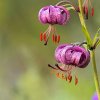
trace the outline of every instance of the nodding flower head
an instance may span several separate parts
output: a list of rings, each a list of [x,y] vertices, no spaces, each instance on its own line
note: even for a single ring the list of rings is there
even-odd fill
[[[86,19],[88,19],[88,15],[89,7],[91,8],[91,16],[95,15],[94,14],[94,8],[92,6],[91,0],[84,0],[83,5],[83,12],[85,16]]]
[[[59,46],[58,46],[55,51],[55,57],[56,61],[61,65],[56,64],[55,66],[57,67],[53,67],[50,65],[48,66],[51,67],[54,69],[58,70],[65,73],[65,76],[67,76],[66,78],[70,79],[69,80],[70,82],[72,78],[71,73],[72,69],[76,68],[76,67],[80,68],[84,68],[89,64],[90,60],[90,55],[89,51],[88,51],[84,48],[78,45],[67,44],[63,44]],[[75,84],[77,84],[77,80],[78,80],[75,74]]]
[[[71,44],[66,44],[58,46],[56,50],[55,51],[55,57],[58,63],[63,63],[63,64],[76,66],[80,68],[83,68],[87,66],[90,60],[90,55],[89,51],[88,51],[82,47],[78,46],[79,45],[74,46]]]
[[[98,93],[95,93],[92,98],[92,100],[99,100],[97,94]]]
[[[54,42],[59,43],[60,39],[60,36],[53,33],[57,32],[56,31],[54,27],[53,28],[54,24],[63,25],[67,23],[70,17],[69,11],[63,7],[61,6],[55,6],[49,5],[51,6],[42,7],[44,8],[40,9],[39,14],[38,16],[41,23],[45,24],[49,24],[49,27],[45,32],[40,34],[40,38],[41,42],[43,39],[45,42],[45,46],[47,44],[50,33],[54,34],[52,36],[53,43]]]
[[[69,17],[69,11],[63,7],[61,6],[55,6],[49,5],[51,6],[42,7],[44,8],[40,9],[39,14],[39,19],[41,23],[46,24],[47,24],[47,23],[52,25],[57,24],[61,25],[66,24],[66,23],[69,19],[70,15]]]

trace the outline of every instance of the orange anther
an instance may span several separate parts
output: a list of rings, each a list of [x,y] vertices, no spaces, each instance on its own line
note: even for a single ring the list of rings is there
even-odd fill
[[[55,40],[55,35],[53,33],[52,38],[53,43]]]
[[[47,39],[46,34],[45,32],[43,36],[44,40],[45,41],[46,41],[46,37]]]
[[[83,12],[85,15],[85,6],[83,6]]]
[[[86,6],[85,9],[86,19],[88,19],[88,8]]]
[[[91,12],[91,16],[95,15],[94,14],[94,8],[92,8]]]
[[[69,83],[72,81],[72,77],[69,73],[68,77]]]
[[[57,35],[55,35],[55,44],[57,41]]]
[[[44,40],[43,39],[43,33],[40,33],[40,41]]]
[[[79,84],[78,83],[78,79],[75,75],[75,85]]]
[[[60,35],[58,35],[57,38],[57,43],[61,42],[60,41]]]
[[[62,75],[62,79],[65,79],[65,77],[63,73]]]
[[[59,78],[60,78],[60,74],[58,73],[55,75]]]

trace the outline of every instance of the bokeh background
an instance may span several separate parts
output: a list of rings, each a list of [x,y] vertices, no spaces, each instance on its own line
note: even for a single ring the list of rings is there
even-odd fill
[[[54,74],[51,74],[51,70],[47,65],[48,63],[53,64],[55,63],[54,55],[54,51],[57,45],[54,45],[51,40],[49,41],[48,46],[44,46],[43,43],[40,42],[39,38],[39,34],[44,31],[45,31],[48,26],[49,25],[44,25],[39,22],[38,19],[38,12],[40,8],[46,5],[52,5],[61,0],[0,0],[0,100],[91,100],[91,96],[95,93],[95,88],[93,78],[93,72],[91,62],[88,67],[84,69],[76,69],[78,75],[79,81],[78,85],[76,87],[74,84],[74,80],[70,84],[67,82],[57,78]],[[77,13],[70,10],[71,16],[70,20],[67,25],[63,26],[56,26],[57,30],[57,31],[61,36],[61,42],[59,43],[71,43],[79,41],[81,42],[84,41],[84,36],[81,30],[81,28]],[[89,20],[86,20],[87,25],[92,37],[94,36],[97,30],[100,26],[100,1],[98,0],[97,0],[93,2],[93,5],[95,9],[95,13],[94,17],[89,17]],[[100,47],[98,47],[96,51],[96,58],[98,69],[99,81],[100,79]],[[70,0],[73,2],[77,5],[77,0]]]

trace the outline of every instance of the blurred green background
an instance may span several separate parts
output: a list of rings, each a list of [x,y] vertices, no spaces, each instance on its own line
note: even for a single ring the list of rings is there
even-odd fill
[[[79,82],[77,86],[74,85],[74,79],[71,84],[67,82],[57,78],[56,77],[55,75],[50,73],[50,69],[47,65],[48,63],[53,64],[55,63],[54,55],[54,51],[57,45],[54,45],[51,40],[49,41],[48,46],[44,46],[43,43],[40,42],[39,37],[39,33],[45,31],[48,26],[49,25],[44,25],[39,22],[38,19],[38,12],[40,8],[46,5],[52,5],[61,0],[0,0],[0,100],[90,100],[92,95],[95,91],[95,88],[93,78],[92,67],[90,63],[87,68],[83,69],[77,69],[78,76],[79,80]],[[61,36],[61,42],[59,43],[70,43],[80,41],[80,42],[84,41],[84,36],[81,30],[81,28],[77,13],[72,11],[71,12],[71,16],[70,20],[67,25],[63,26],[56,26],[57,30],[57,31]],[[100,25],[100,1],[98,0],[97,0],[93,2],[93,5],[95,9],[95,14],[93,18],[89,17],[89,20],[86,21],[87,25],[92,37],[93,37],[97,30]],[[100,52],[99,54],[100,46],[96,51],[96,58],[98,69],[98,75],[100,76]],[[77,0],[72,0],[73,2],[77,4]]]

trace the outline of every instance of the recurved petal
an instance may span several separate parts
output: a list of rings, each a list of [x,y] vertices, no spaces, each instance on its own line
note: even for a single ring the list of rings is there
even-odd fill
[[[58,46],[55,51],[55,58],[57,62],[62,63],[61,53],[64,48],[65,47],[70,45],[64,44],[62,44]]]
[[[56,61],[60,63],[61,61],[61,55],[60,55],[62,50],[66,45],[67,44],[63,44],[59,46],[58,46],[55,51],[55,57]]]
[[[62,61],[61,57],[61,53],[62,49],[60,49],[56,52],[55,57],[56,61],[59,63],[63,62]]]
[[[89,64],[90,60],[90,52],[88,51],[84,54],[86,55],[81,55],[86,57],[84,61],[82,61],[84,62],[79,65],[78,66],[82,68],[84,68]],[[83,58],[83,57],[82,56],[82,58]]]
[[[61,52],[61,62],[65,64],[70,64],[71,56],[71,51],[67,52],[67,50],[68,50],[73,46],[71,45],[67,45],[66,48],[65,46]],[[67,54],[67,58],[66,56]]]
[[[76,65],[80,68],[84,68],[89,64],[90,60],[90,55],[89,51],[84,48],[83,48],[79,46],[74,46],[72,49],[76,52],[81,52],[82,54],[81,58],[78,65]]]
[[[59,7],[60,15],[58,14],[60,16],[57,16],[57,22],[61,25],[62,25],[66,24],[70,17],[70,14],[68,10],[61,6],[57,6]]]
[[[74,52],[73,54],[72,52],[72,56],[71,61],[72,65],[76,65],[76,67],[79,63],[82,56],[82,53],[80,52]]]
[[[50,14],[49,14],[51,21],[50,23],[55,24],[57,24],[57,16],[59,12],[58,8],[57,8],[54,6],[50,5],[49,10]]]
[[[40,22],[44,24],[48,23],[47,22],[46,13],[45,13],[46,11],[48,15],[48,6],[45,6],[47,7],[42,7],[44,8],[40,9],[38,16]]]
[[[69,45],[70,44],[63,44],[59,45],[55,50],[55,54],[59,49],[61,49]]]

